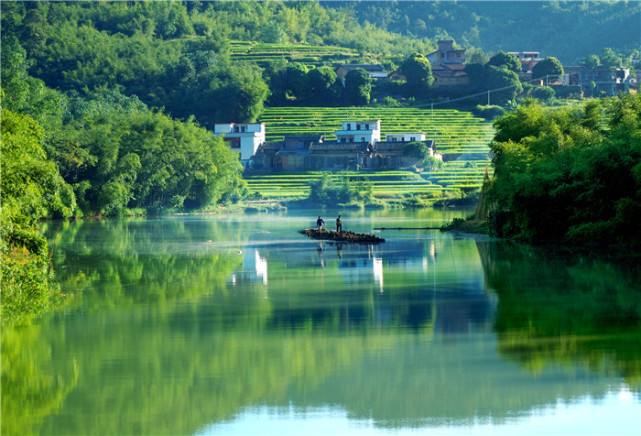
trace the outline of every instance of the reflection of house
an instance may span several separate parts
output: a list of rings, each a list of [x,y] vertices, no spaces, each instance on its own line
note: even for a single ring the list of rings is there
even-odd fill
[[[246,248],[243,257],[243,270],[234,272],[231,277],[231,281],[234,286],[240,283],[251,283],[260,282],[266,285],[268,283],[267,264],[267,260],[261,256],[257,249]]]
[[[523,67],[523,71],[526,73],[531,73],[534,66],[541,60],[540,56],[540,52],[528,51],[522,52],[508,52],[508,54],[514,55],[521,63]]]
[[[265,123],[226,123],[224,124],[214,124],[214,136],[222,136],[224,140],[228,143],[231,149],[239,152],[239,158],[245,167],[250,159],[256,152],[260,145],[265,142]]]
[[[342,64],[335,68],[336,75],[339,80],[344,81],[347,74],[351,71],[357,69],[362,69],[366,71],[369,75],[371,79],[384,79],[388,77],[388,74],[381,65],[373,64]]]
[[[418,141],[425,143],[430,151],[430,155],[434,155],[434,140],[425,140],[425,135],[421,133],[402,133],[388,134],[385,142],[380,140],[381,136],[380,120],[342,122],[341,130],[335,132],[337,141],[325,141],[321,135],[287,136],[280,142],[265,142],[257,151],[252,160],[252,168],[259,170],[339,170],[360,168],[369,170],[380,169],[390,169],[412,165],[417,159],[404,156],[402,152],[409,142]]]
[[[592,92],[592,86],[595,86],[593,93],[604,93],[611,96],[616,95],[621,92],[628,93],[630,88],[630,81],[631,77],[629,68],[618,68],[614,69],[604,68],[589,68],[582,66],[565,66],[564,71],[563,84],[570,85],[581,86],[584,92]]]

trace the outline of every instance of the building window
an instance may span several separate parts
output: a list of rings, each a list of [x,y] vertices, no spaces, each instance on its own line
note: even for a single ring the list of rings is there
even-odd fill
[[[347,124],[346,125],[346,130],[349,130],[347,131],[351,130],[351,124],[349,123]]]

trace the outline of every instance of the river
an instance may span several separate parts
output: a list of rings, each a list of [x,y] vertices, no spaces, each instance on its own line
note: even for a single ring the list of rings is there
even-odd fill
[[[473,236],[429,230],[376,230],[387,241],[378,245],[340,245],[307,239],[296,230],[314,226],[317,211],[249,215],[202,215],[44,223],[54,267],[66,297],[64,306],[30,326],[2,331],[2,435],[281,435],[516,434],[639,435],[641,431],[641,272],[639,265]],[[359,212],[342,211],[344,229],[371,233],[375,227],[434,227],[468,212],[424,210]],[[323,218],[332,224],[337,211],[325,211]]]

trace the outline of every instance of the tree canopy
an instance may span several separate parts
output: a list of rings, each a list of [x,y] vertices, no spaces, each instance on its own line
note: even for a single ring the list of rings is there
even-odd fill
[[[544,78],[549,80],[553,80],[558,78],[563,75],[564,72],[562,64],[554,57],[547,57],[535,65],[532,70],[533,78]]]
[[[500,234],[519,237],[532,241],[564,241],[631,245],[638,250],[641,246],[641,230],[636,223],[641,212],[641,148],[635,138],[641,134],[641,96],[626,96],[600,102],[590,102],[578,109],[547,110],[533,100],[495,122],[496,135],[491,147],[495,169],[495,178],[489,191],[495,205],[495,226]],[[608,128],[603,130],[601,116],[606,116]]]
[[[505,68],[518,74],[518,73],[522,71],[522,65],[518,58],[514,55],[500,51],[490,58],[487,64],[493,66],[501,68]]]
[[[418,96],[424,96],[434,81],[432,74],[431,64],[427,58],[422,54],[415,52],[408,57],[407,57],[400,67],[406,79],[407,94],[411,95]]]

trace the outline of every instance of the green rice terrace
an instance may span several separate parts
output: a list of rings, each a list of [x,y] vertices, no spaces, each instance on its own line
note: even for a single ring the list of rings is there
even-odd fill
[[[493,136],[493,124],[468,112],[448,109],[390,108],[356,108],[280,107],[265,108],[258,121],[266,124],[266,141],[279,141],[286,135],[322,134],[326,140],[335,140],[334,131],[340,130],[342,121],[353,120],[381,120],[382,141],[387,133],[414,133],[421,132],[426,134],[426,138],[435,140],[436,149],[448,161],[448,155],[460,156],[468,160],[487,160],[488,144]]]
[[[480,162],[450,162],[448,169],[432,173],[417,174],[411,171],[388,171],[370,172],[344,171],[332,174],[331,178],[338,182],[346,178],[351,181],[370,181],[373,186],[372,195],[378,199],[396,199],[407,196],[419,196],[436,199],[448,194],[454,196],[458,193],[473,191],[480,188],[485,170],[485,165]],[[283,199],[290,200],[306,198],[310,193],[309,182],[322,177],[324,173],[319,171],[314,171],[297,174],[277,174],[245,177],[250,195],[257,192],[265,199]]]
[[[231,53],[231,59],[237,61],[245,61],[259,64],[281,58],[291,62],[297,62],[313,64],[317,64],[325,62],[346,62],[350,59],[360,56],[357,51],[349,48],[330,46],[321,46],[286,44],[264,43],[259,43],[252,41],[232,41],[230,49]]]
[[[445,162],[440,171],[419,173],[411,171],[399,171],[361,172],[347,171],[336,173],[332,177],[354,180],[367,180],[373,183],[373,196],[378,199],[390,199],[411,196],[419,196],[425,198],[439,198],[443,196],[455,196],[479,189],[482,184],[486,168],[489,164],[488,145],[493,136],[493,128],[491,123],[470,113],[451,109],[381,108],[326,108],[281,107],[265,109],[258,121],[266,124],[267,141],[277,141],[288,135],[322,134],[327,141],[335,139],[333,132],[340,129],[342,120],[381,120],[382,140],[387,133],[403,133],[420,132],[425,133],[427,138],[435,140],[437,152],[443,154]],[[277,174],[246,177],[250,194],[259,192],[264,199],[299,199],[309,196],[309,181],[322,176],[323,172],[308,172],[300,174]]]

